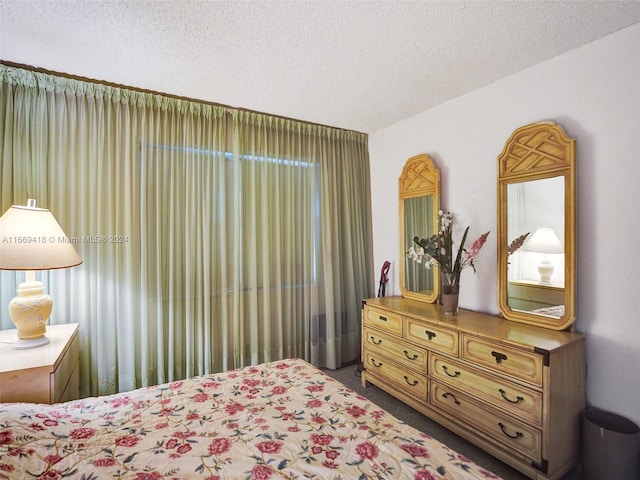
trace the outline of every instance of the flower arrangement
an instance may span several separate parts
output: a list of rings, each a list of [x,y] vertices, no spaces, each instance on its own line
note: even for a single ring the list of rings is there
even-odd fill
[[[528,232],[522,235],[521,235],[513,240],[508,247],[507,254],[509,256],[517,251],[524,243],[530,232]]]
[[[457,251],[454,257],[453,224],[453,213],[439,210],[439,232],[426,239],[422,239],[417,236],[413,239],[418,247],[410,247],[407,256],[418,263],[424,262],[425,267],[429,268],[433,265],[437,265],[443,275],[443,293],[458,293],[460,277],[462,270],[470,266],[476,272],[474,260],[484,245],[490,232],[482,233],[472,244],[468,250],[464,247],[469,229],[467,225]]]

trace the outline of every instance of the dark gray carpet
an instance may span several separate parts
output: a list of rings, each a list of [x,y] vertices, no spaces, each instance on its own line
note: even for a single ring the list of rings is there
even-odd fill
[[[459,453],[471,459],[479,465],[501,477],[505,480],[525,480],[529,478],[460,437],[397,399],[374,385],[370,385],[366,388],[361,387],[361,379],[354,365],[335,370],[324,369],[324,372],[347,386],[392,414],[399,419],[419,430],[432,436],[455,450]],[[564,476],[562,480],[578,480],[582,479],[577,468],[575,470]]]

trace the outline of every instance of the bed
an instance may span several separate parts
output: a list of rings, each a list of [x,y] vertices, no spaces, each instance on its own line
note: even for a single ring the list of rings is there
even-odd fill
[[[106,478],[146,480],[165,479],[350,479],[495,479],[499,478],[431,437],[402,422],[313,366],[300,359],[288,359],[102,397],[95,397],[54,405],[19,403],[0,404],[0,479],[42,478],[47,479],[75,478],[88,480]]]

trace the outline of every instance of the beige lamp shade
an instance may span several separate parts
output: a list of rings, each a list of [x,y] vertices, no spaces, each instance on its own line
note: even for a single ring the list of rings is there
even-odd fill
[[[538,253],[551,254],[559,254],[564,253],[564,248],[558,237],[552,228],[548,227],[539,227],[534,233],[525,243],[522,248],[525,250]]]
[[[14,205],[8,209],[0,219],[0,269],[9,270],[44,270],[73,267],[83,262],[64,232],[52,214],[48,209]]]
[[[33,348],[49,343],[49,339],[45,336],[47,322],[53,307],[53,302],[50,296],[44,292],[43,284],[35,279],[35,270],[44,270],[66,268],[78,265],[82,262],[74,247],[54,217],[49,210],[35,207],[35,200],[29,200],[29,206],[11,206],[0,219],[0,269],[9,270],[26,270],[26,281],[19,284],[17,295],[9,304],[9,313],[17,328],[17,340],[13,347],[17,349]]]

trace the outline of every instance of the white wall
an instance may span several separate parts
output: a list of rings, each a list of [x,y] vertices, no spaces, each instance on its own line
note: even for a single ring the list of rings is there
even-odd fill
[[[497,157],[513,130],[528,123],[547,120],[557,121],[577,143],[578,208],[577,330],[586,334],[588,370],[587,391],[589,404],[623,415],[640,424],[640,158],[640,23],[628,28],[371,134],[369,141],[373,202],[374,251],[376,272],[386,259],[392,262],[388,294],[399,294],[398,267],[399,260],[397,199],[398,179],[406,159],[421,152],[432,156],[441,170],[442,206],[458,215],[458,227],[471,226],[469,238],[473,239],[483,231],[491,230],[489,241],[477,259],[478,274],[467,268],[462,275],[461,307],[498,314],[496,261]]]

